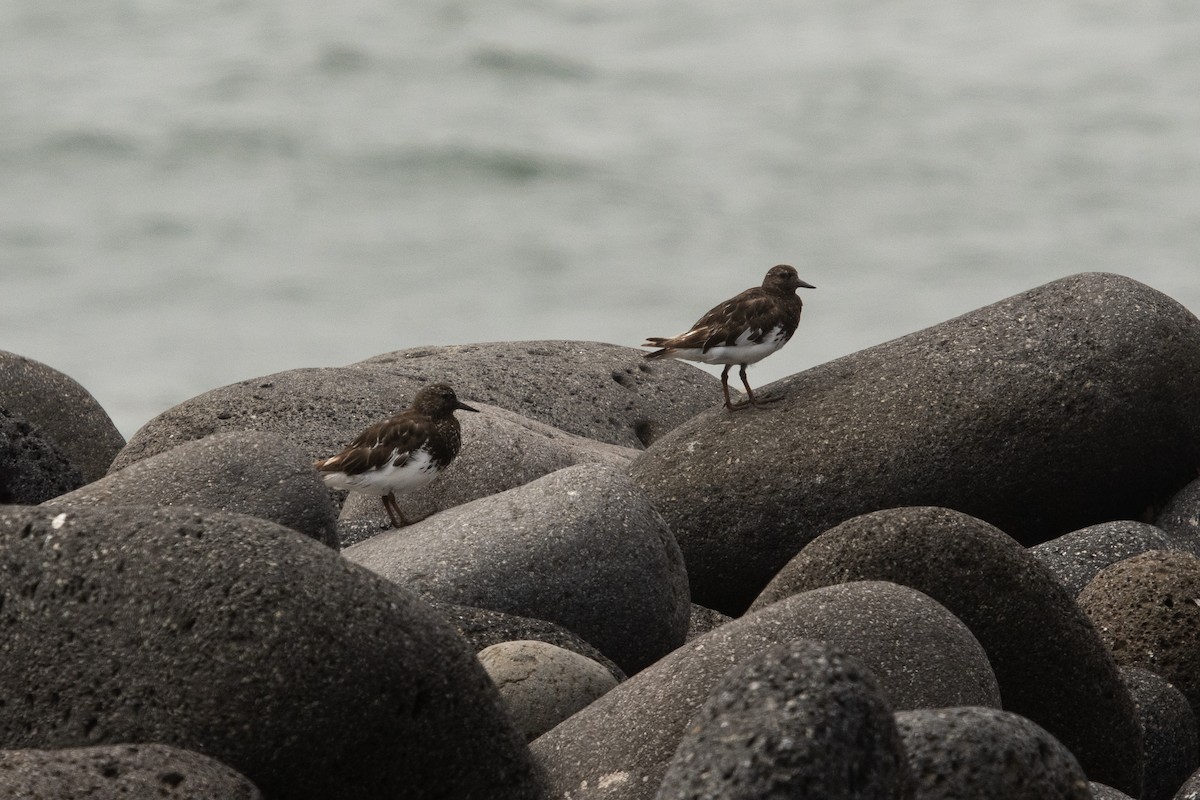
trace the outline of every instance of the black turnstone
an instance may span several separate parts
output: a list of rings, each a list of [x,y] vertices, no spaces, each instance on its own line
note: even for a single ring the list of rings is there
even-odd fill
[[[451,387],[445,384],[433,384],[418,390],[411,406],[386,420],[368,427],[337,455],[313,463],[329,487],[380,496],[393,526],[397,528],[408,524],[397,504],[395,493],[411,493],[432,481],[457,455],[461,442],[460,424],[452,413],[456,410],[478,411],[459,400]]]
[[[721,376],[726,408],[733,411],[742,406],[731,403],[728,381],[729,368],[735,364],[740,366],[739,375],[746,390],[749,404],[758,405],[747,379],[746,370],[748,365],[758,362],[787,343],[797,328],[803,304],[796,292],[797,288],[817,288],[799,278],[795,269],[788,265],[777,265],[768,270],[761,286],[748,289],[712,309],[697,321],[688,332],[669,338],[650,337],[642,346],[662,348],[645,355],[647,359],[671,357],[711,364],[725,364]]]

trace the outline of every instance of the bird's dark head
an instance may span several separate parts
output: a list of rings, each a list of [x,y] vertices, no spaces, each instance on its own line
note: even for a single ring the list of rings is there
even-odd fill
[[[460,401],[451,387],[443,382],[422,387],[416,394],[412,406],[416,410],[430,417],[449,416],[456,410],[462,410],[474,412],[479,410]]]
[[[816,287],[799,278],[793,266],[780,264],[773,267],[768,271],[762,284],[764,288],[791,293],[800,288],[816,288]]]

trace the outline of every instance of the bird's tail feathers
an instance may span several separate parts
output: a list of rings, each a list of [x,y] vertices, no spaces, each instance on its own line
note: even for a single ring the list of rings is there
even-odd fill
[[[661,347],[663,348],[643,355],[647,359],[656,359],[666,357],[670,355],[674,352],[672,348],[661,346],[668,340],[663,337],[648,337],[646,342],[640,346],[645,347]]]

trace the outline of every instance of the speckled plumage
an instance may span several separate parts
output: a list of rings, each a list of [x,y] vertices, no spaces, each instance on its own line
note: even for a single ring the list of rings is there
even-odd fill
[[[721,376],[726,408],[733,410],[740,407],[731,402],[728,384],[729,368],[735,364],[740,365],[739,374],[746,389],[749,404],[758,404],[746,377],[746,367],[763,359],[788,342],[798,326],[802,309],[802,302],[795,289],[815,287],[799,278],[794,267],[778,264],[768,271],[761,286],[744,291],[707,312],[687,332],[671,338],[649,337],[643,346],[661,348],[645,355],[649,359],[671,357],[701,362],[726,365]]]
[[[408,524],[397,505],[395,493],[407,494],[427,484],[456,457],[461,445],[461,428],[453,414],[455,410],[478,411],[458,400],[452,388],[445,384],[433,384],[418,391],[410,407],[366,429],[338,454],[313,463],[326,484],[330,487],[379,496],[395,528]]]

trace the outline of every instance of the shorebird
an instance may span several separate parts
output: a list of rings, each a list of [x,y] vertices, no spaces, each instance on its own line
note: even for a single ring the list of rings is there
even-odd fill
[[[744,291],[707,312],[685,333],[669,338],[649,337],[643,346],[662,348],[644,356],[648,359],[670,357],[712,364],[725,364],[721,377],[726,409],[732,411],[746,406],[731,402],[728,378],[730,367],[736,364],[740,366],[739,375],[746,390],[749,405],[759,405],[748,382],[746,372],[747,366],[763,359],[787,343],[797,328],[803,304],[796,292],[798,288],[817,288],[799,278],[795,269],[788,265],[777,265],[768,270],[761,286]]]
[[[439,383],[423,387],[417,393],[410,407],[364,430],[342,451],[331,457],[314,462],[326,485],[335,488],[379,496],[394,528],[408,524],[397,503],[395,493],[408,494],[431,482],[457,455],[461,442],[460,424],[453,414],[455,410],[478,411],[459,400],[451,386]]]

